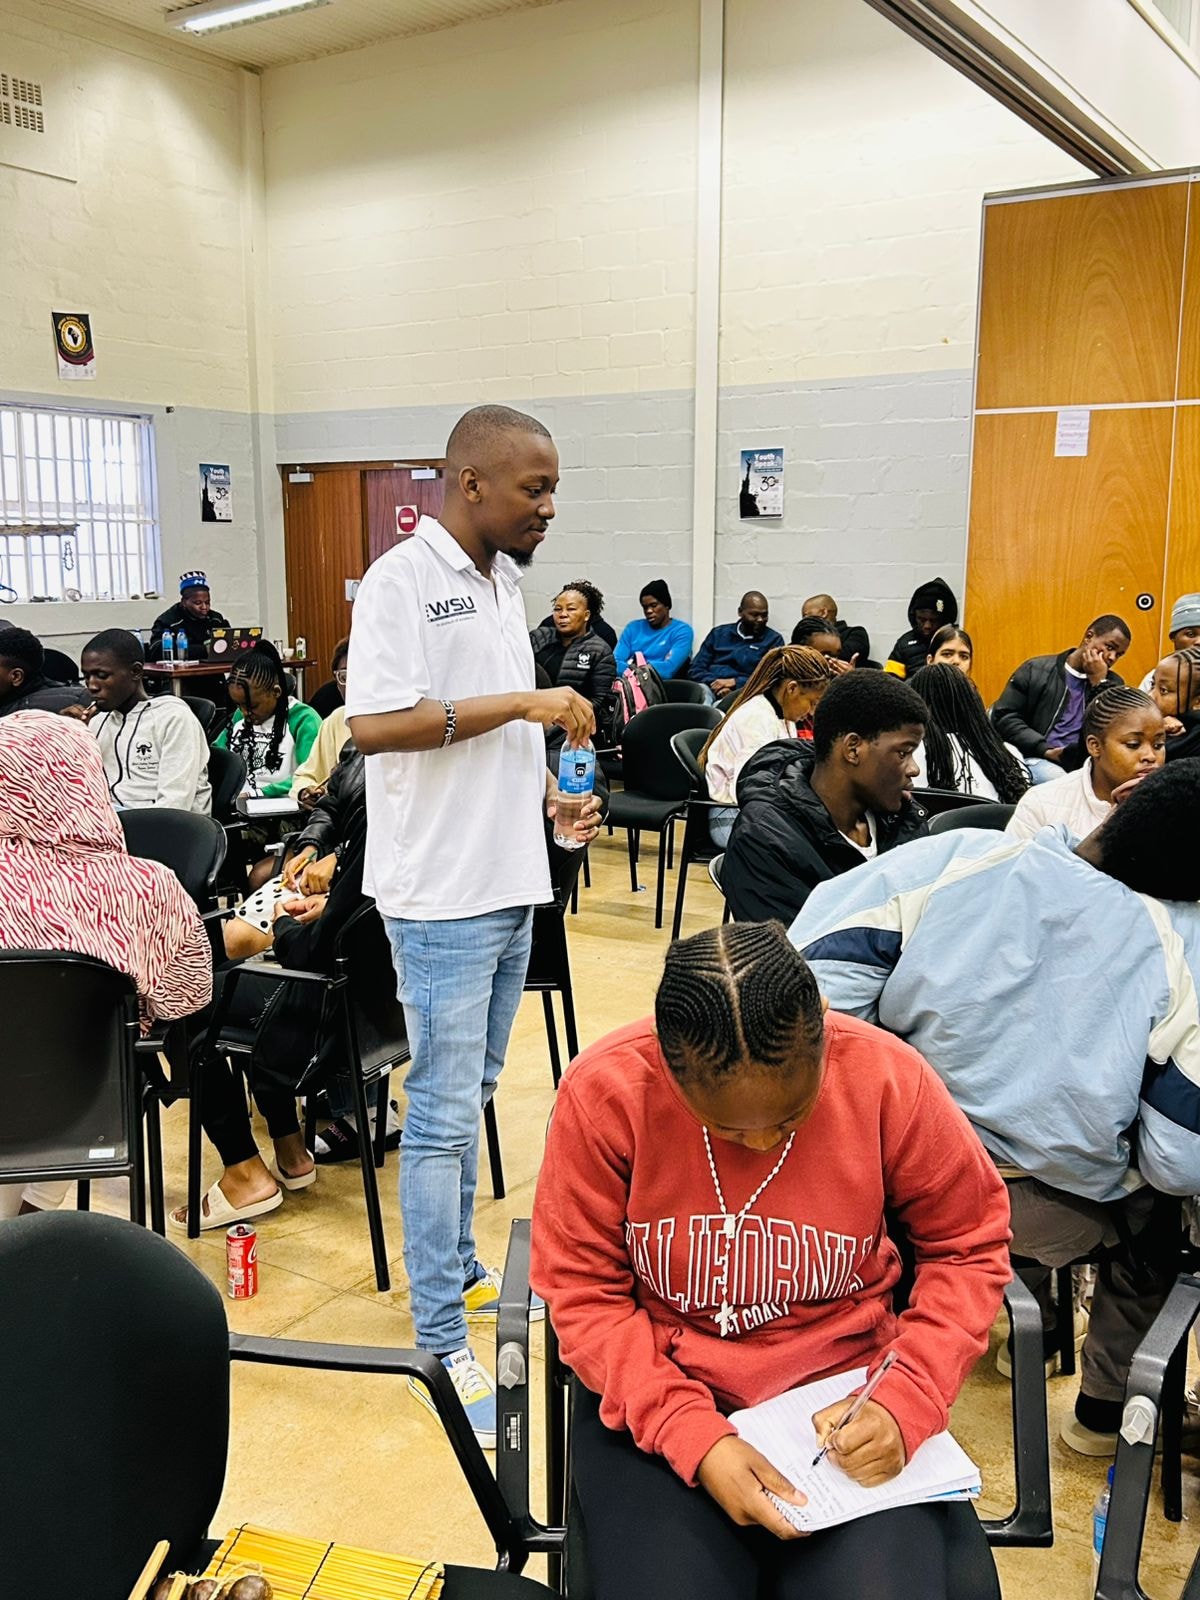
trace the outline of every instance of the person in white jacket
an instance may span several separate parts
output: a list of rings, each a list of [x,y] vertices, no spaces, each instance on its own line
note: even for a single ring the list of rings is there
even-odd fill
[[[211,790],[208,775],[209,748],[199,721],[182,699],[170,695],[151,699],[143,682],[144,651],[136,636],[126,630],[110,629],[95,636],[84,649],[81,662],[85,683],[95,702],[91,708],[69,708],[65,714],[78,714],[96,733],[112,801],[117,807],[136,809],[162,807],[211,814]]]
[[[920,669],[907,680],[930,709],[923,742],[913,758],[920,768],[914,786],[960,793],[1003,804],[1016,804],[1030,787],[1029,770],[1015,748],[1001,740],[988,717],[977,687],[960,667],[946,663],[933,663]]]
[[[806,723],[825,689],[838,671],[821,652],[803,646],[787,645],[771,649],[760,661],[724,717],[700,752],[699,761],[705,772],[709,798],[719,804],[710,814],[710,834],[717,847],[727,844],[737,813],[737,780],[745,763],[765,745],[777,740],[811,736],[811,730],[797,727]]]

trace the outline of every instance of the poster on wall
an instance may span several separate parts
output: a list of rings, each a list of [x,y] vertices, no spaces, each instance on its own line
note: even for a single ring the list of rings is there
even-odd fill
[[[70,313],[51,311],[59,378],[72,381],[95,379],[95,354],[89,314],[74,312]]]
[[[762,450],[743,450],[741,457],[740,517],[744,519],[756,517],[782,517],[784,502],[784,452],[782,448]]]
[[[200,498],[201,522],[229,522],[233,521],[231,490],[231,472],[228,464],[199,464],[201,494]]]

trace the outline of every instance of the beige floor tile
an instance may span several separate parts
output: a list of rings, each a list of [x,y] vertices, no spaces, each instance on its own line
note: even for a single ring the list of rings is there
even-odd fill
[[[230,1471],[215,1528],[250,1518],[274,1527],[414,1554],[490,1564],[492,1546],[435,1422],[407,1393],[403,1381],[242,1367],[235,1370]],[[231,1327],[298,1338],[402,1346],[412,1342],[393,1157],[379,1176],[393,1288],[376,1294],[358,1166],[323,1168],[316,1188],[293,1198],[259,1224],[261,1289],[255,1302],[226,1302]],[[674,874],[669,875],[665,929],[653,930],[655,847],[647,843],[640,870],[648,892],[630,893],[624,835],[593,847],[593,888],[581,890],[580,916],[568,918],[580,1038],[585,1046],[612,1028],[651,1011],[674,904]],[[509,1192],[502,1202],[492,1199],[486,1160],[482,1161],[476,1221],[480,1257],[502,1264],[511,1220],[529,1214],[553,1094],[540,997],[524,998],[496,1102]],[[1056,1545],[1049,1551],[1000,1552],[1005,1600],[1067,1600],[1090,1593],[1090,1511],[1108,1463],[1080,1459],[1057,1442],[1058,1423],[1072,1404],[1077,1380],[1055,1379],[1050,1388]],[[990,1354],[974,1372],[955,1410],[954,1426],[985,1472],[984,1514],[1002,1514],[1012,1502],[1009,1387],[994,1371]],[[1163,1522],[1153,1493],[1142,1581],[1155,1596],[1176,1594],[1193,1551],[1200,1503],[1194,1462],[1187,1465],[1187,1521],[1177,1529]],[[182,1202],[186,1178],[186,1108],[170,1111],[164,1122],[166,1181],[170,1202]],[[689,875],[683,932],[695,932],[720,920],[720,900],[702,868]],[[180,1244],[223,1289],[224,1240],[212,1233],[195,1244]],[[96,1185],[96,1208],[127,1211],[125,1187]],[[488,1327],[475,1327],[471,1337],[480,1356],[491,1361],[495,1341]],[[534,1334],[535,1441],[540,1413],[540,1333]],[[206,1149],[206,1176],[216,1177],[216,1156]],[[542,1505],[540,1470],[534,1505]]]

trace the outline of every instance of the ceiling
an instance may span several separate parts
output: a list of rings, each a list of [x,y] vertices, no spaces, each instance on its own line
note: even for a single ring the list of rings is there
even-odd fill
[[[277,66],[350,50],[387,39],[433,31],[468,21],[557,2],[553,0],[337,0],[315,9],[246,24],[197,38],[165,25],[164,13],[180,9],[181,0],[75,0],[83,9],[182,42],[203,53],[255,69]]]

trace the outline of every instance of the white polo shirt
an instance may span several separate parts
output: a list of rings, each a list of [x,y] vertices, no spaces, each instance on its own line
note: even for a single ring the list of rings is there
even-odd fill
[[[411,920],[447,921],[552,899],[543,819],[546,782],[545,735],[537,724],[514,722],[487,734],[435,750],[378,754],[365,758],[368,826],[364,887],[384,915]],[[496,557],[491,581],[481,575],[465,551],[438,520],[423,516],[413,537],[391,548],[370,567],[355,598],[346,690],[346,717],[407,710],[424,698],[456,700],[535,688],[534,664],[516,565],[503,555]]]

